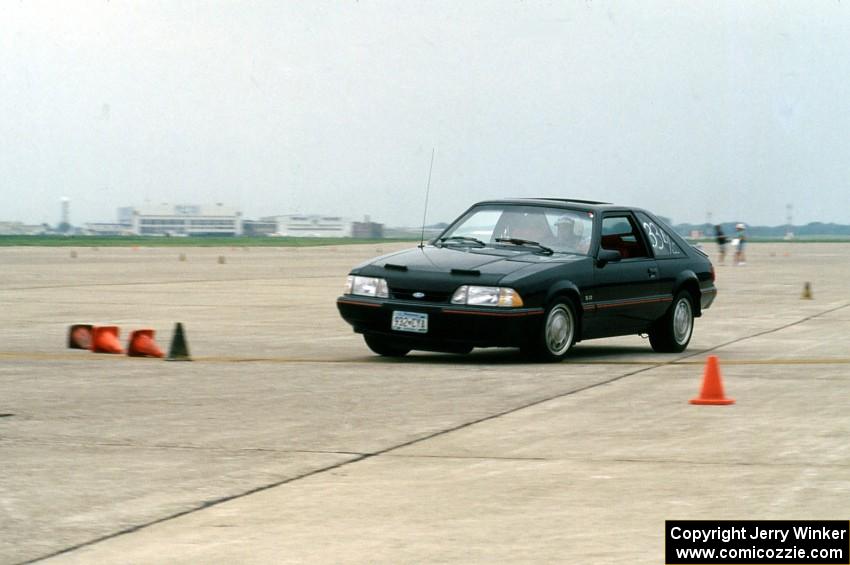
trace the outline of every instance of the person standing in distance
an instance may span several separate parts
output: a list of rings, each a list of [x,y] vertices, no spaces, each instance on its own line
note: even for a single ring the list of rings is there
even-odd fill
[[[738,223],[736,226],[736,236],[738,243],[735,254],[735,265],[746,265],[745,247],[747,239],[746,232],[746,226],[742,223]]]
[[[715,225],[716,239],[719,251],[719,262],[721,265],[725,263],[726,247],[728,240],[722,229],[721,224]]]

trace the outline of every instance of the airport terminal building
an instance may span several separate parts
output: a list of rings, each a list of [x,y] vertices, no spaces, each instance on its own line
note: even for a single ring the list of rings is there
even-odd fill
[[[371,222],[367,216],[363,222],[354,222],[349,218],[338,216],[311,214],[296,214],[269,216],[256,220],[245,220],[241,211],[220,203],[209,205],[160,203],[155,205],[147,204],[138,207],[130,206],[118,208],[118,224],[90,224],[86,225],[88,233],[152,236],[264,236],[361,238],[378,239],[384,237],[383,224]]]
[[[350,237],[352,233],[352,224],[350,220],[337,216],[309,215],[296,214],[288,215],[274,216],[263,218],[263,221],[275,222],[277,226],[276,235],[294,237]]]
[[[177,205],[165,203],[134,208],[119,208],[119,222],[129,224],[131,233],[139,235],[184,236],[237,236],[243,234],[243,222],[242,213],[234,208],[228,207],[220,203],[213,205]]]
[[[290,214],[263,218],[261,221],[269,224],[273,223],[276,227],[274,234],[278,236],[291,237],[323,237],[379,239],[383,237],[383,224],[371,222],[368,216],[361,222],[357,222],[345,217],[321,215]]]

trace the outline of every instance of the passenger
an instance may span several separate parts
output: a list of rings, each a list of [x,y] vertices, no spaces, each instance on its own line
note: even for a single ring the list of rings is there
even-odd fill
[[[557,250],[572,253],[586,253],[588,246],[582,237],[583,233],[583,226],[581,222],[576,222],[574,217],[566,213],[558,219],[555,225],[556,232]]]
[[[728,239],[724,233],[720,224],[715,225],[716,241],[718,246],[719,252],[719,262],[721,265],[725,263],[726,250],[726,246],[728,242]]]

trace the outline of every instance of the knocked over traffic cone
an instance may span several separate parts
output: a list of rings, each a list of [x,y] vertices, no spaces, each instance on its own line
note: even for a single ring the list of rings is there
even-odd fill
[[[801,298],[804,299],[813,299],[810,282],[805,282],[804,287]]]
[[[156,357],[160,358],[164,357],[163,351],[155,344],[154,339],[155,331],[150,329],[137,330],[132,332],[129,341],[127,351],[128,356],[145,357]]]
[[[117,326],[95,326],[92,330],[92,337],[91,350],[96,353],[105,353],[118,354],[125,353],[118,338],[119,334],[119,330]]]
[[[184,335],[182,324],[178,322],[175,328],[175,332],[172,339],[168,356],[166,360],[171,361],[191,361],[186,341]]]
[[[92,324],[75,324],[70,326],[68,336],[68,348],[81,349],[89,350],[91,348],[92,338]]]
[[[707,358],[704,374],[702,386],[699,397],[690,400],[690,404],[705,405],[726,405],[735,403],[734,399],[725,398],[718,365],[718,360],[716,356],[712,355]]]

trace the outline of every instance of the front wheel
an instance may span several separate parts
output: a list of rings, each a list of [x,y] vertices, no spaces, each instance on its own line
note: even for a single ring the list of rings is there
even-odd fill
[[[577,324],[574,306],[569,299],[561,299],[551,305],[546,312],[543,326],[535,340],[525,350],[541,361],[554,362],[560,361],[565,358],[575,341]]]
[[[364,334],[364,339],[368,347],[375,353],[382,356],[393,357],[402,357],[409,353],[410,349],[401,347],[394,345],[386,338],[374,335]]]
[[[687,347],[692,336],[694,321],[692,297],[688,291],[681,291],[676,296],[671,306],[661,319],[657,321],[649,332],[649,338],[653,349],[657,352],[667,352],[676,353],[684,351]]]

